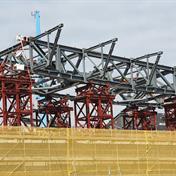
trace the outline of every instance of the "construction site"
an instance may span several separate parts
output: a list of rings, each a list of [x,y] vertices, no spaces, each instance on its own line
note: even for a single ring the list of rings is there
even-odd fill
[[[59,23],[58,25],[41,33],[39,27],[37,27],[37,35],[33,37],[17,35],[17,39],[18,43],[4,50],[0,51],[0,125],[0,175],[5,176],[54,176],[58,175],[65,176],[69,175],[78,176],[113,176],[117,175],[122,176],[157,176],[161,175],[166,176],[176,176],[176,67],[160,64],[160,60],[162,59],[163,51],[157,51],[153,53],[145,53],[141,56],[131,58],[118,56],[113,54],[116,49],[116,43],[120,43],[117,37],[85,48],[79,48],[62,44],[59,41],[64,25]],[[35,10],[36,26],[39,24],[39,12]]]

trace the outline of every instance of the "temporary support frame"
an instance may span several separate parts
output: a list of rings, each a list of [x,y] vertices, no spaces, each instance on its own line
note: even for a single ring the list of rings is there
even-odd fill
[[[123,113],[123,129],[130,129],[147,130],[155,130],[156,128],[156,119],[157,113],[153,107],[148,107],[145,109],[141,109],[140,111],[139,107],[135,106],[131,106],[126,108]]]
[[[32,96],[32,82],[33,82],[30,78],[30,74],[28,70],[29,69],[23,70],[16,70],[15,68],[11,68],[5,64],[1,64],[0,67],[0,94],[1,102],[0,102],[2,107],[0,109],[0,121],[3,126],[22,126],[20,125],[29,126],[34,126],[33,119]]]
[[[164,107],[165,113],[165,118],[166,128],[169,130],[176,130],[176,98],[171,98],[166,100],[165,101]]]
[[[46,98],[44,99],[39,101],[39,110],[37,111],[36,118],[36,126],[40,127],[41,126],[52,127],[69,128],[71,127],[71,119],[70,114],[73,109],[71,106],[70,108],[68,104],[68,100],[66,97],[62,98],[58,99],[60,100],[53,99],[50,97],[51,98]],[[45,120],[46,122],[46,123],[44,122]]]
[[[88,128],[114,128],[113,109],[112,105],[114,100],[115,96],[110,94],[110,88],[108,84],[104,86],[90,83],[88,83],[88,84],[82,87],[77,88],[76,91],[77,95],[74,100],[75,120],[75,127]]]

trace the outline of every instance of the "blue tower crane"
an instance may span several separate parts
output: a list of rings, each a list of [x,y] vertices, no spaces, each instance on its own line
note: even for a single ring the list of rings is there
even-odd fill
[[[40,11],[36,10],[30,14],[33,16],[34,16],[36,25],[36,35],[40,35],[41,34],[40,25]]]
[[[33,16],[34,16],[35,20],[36,30],[36,36],[41,34],[40,23],[40,11],[36,10],[30,14]],[[47,121],[46,117],[46,116],[42,118],[44,118],[43,123],[45,124],[41,124],[41,127],[45,127],[47,123]],[[36,101],[40,100],[42,97],[38,96],[35,97]],[[42,78],[39,78],[38,81],[41,81]],[[39,60],[41,59],[39,58],[38,58]]]

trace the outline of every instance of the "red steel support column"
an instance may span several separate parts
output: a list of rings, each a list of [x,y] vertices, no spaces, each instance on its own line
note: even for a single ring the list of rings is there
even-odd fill
[[[42,116],[42,118],[36,120],[41,122],[36,125],[40,126],[43,124],[45,124],[44,120],[46,120],[46,127],[55,127],[66,128],[70,128],[71,126],[71,120],[70,113],[74,109],[68,106],[68,102],[67,98],[60,98],[59,100],[53,99],[50,97],[45,99],[39,101],[39,107],[38,114],[41,114],[37,116],[39,117]]]
[[[2,88],[1,92],[2,98],[2,124],[3,126],[7,126],[7,108],[6,104],[7,104],[6,94],[5,83],[3,79],[2,82]]]
[[[176,98],[174,98],[176,97],[165,100],[164,108],[165,110],[165,118],[166,128],[169,130],[176,130]]]
[[[112,103],[113,99],[116,97],[110,94],[110,89],[109,85],[103,85],[105,86],[100,85],[96,85],[91,83],[88,83],[87,85],[77,88],[76,91],[77,95],[74,100],[75,120],[75,127],[88,128],[108,128],[109,123],[110,125],[111,123],[110,128],[114,128],[113,112]]]
[[[32,82],[34,82],[30,79],[30,75],[27,69],[25,70],[16,70],[15,68],[5,64],[1,64],[0,67],[0,83],[1,81],[0,93],[2,108],[0,114],[2,114],[2,116],[0,116],[0,120],[3,126],[18,126],[22,125],[29,126],[33,126],[33,121],[32,114],[33,116],[32,103]]]
[[[21,119],[20,114],[21,116],[20,109],[21,109],[20,104],[20,99],[19,95],[20,97],[19,93],[20,95],[19,88],[19,83],[17,82],[15,86],[16,96],[15,94],[16,98],[16,120],[15,118],[14,123],[16,126],[20,126],[21,124]]]
[[[147,130],[155,130],[156,128],[156,118],[157,112],[156,114],[155,108],[148,107],[144,109],[139,109],[138,107],[134,106],[130,107],[128,107],[124,110],[123,115],[123,129],[130,129]]]
[[[123,115],[123,129],[137,129],[138,127],[138,107],[134,106],[130,107],[128,107],[124,110]]]

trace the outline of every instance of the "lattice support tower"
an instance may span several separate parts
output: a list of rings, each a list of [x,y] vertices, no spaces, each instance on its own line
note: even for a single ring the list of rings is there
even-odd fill
[[[30,78],[29,70],[25,68],[23,69],[25,70],[17,70],[13,64],[13,66],[11,65],[2,63],[0,66],[0,102],[1,106],[0,111],[0,121],[3,126],[22,126],[20,125],[29,126],[33,126],[33,118],[32,99],[32,85],[33,81]]]
[[[70,128],[71,126],[71,115],[70,117],[71,112],[73,109],[71,106],[70,108],[68,104],[68,100],[66,97],[58,99],[55,99],[50,97],[48,98],[43,99],[37,102],[39,103],[39,108],[36,117],[36,126],[41,127],[39,126],[53,127],[66,128]],[[46,124],[45,122],[46,120]]]
[[[166,100],[165,101],[164,106],[165,114],[165,118],[166,128],[169,130],[176,130],[176,98],[171,98]]]
[[[139,107],[135,106],[130,106],[132,107],[127,107],[123,112],[123,129],[130,129],[147,130],[155,130],[156,128],[156,119],[157,113],[153,107],[148,107],[144,109],[139,109]]]
[[[106,85],[98,85],[90,83],[88,83],[88,84],[82,87],[77,88],[76,91],[77,95],[74,100],[75,120],[75,127],[88,128],[114,128],[113,109],[112,104],[115,97],[114,95],[110,94],[110,88],[108,84]],[[109,126],[107,125],[110,124]]]

